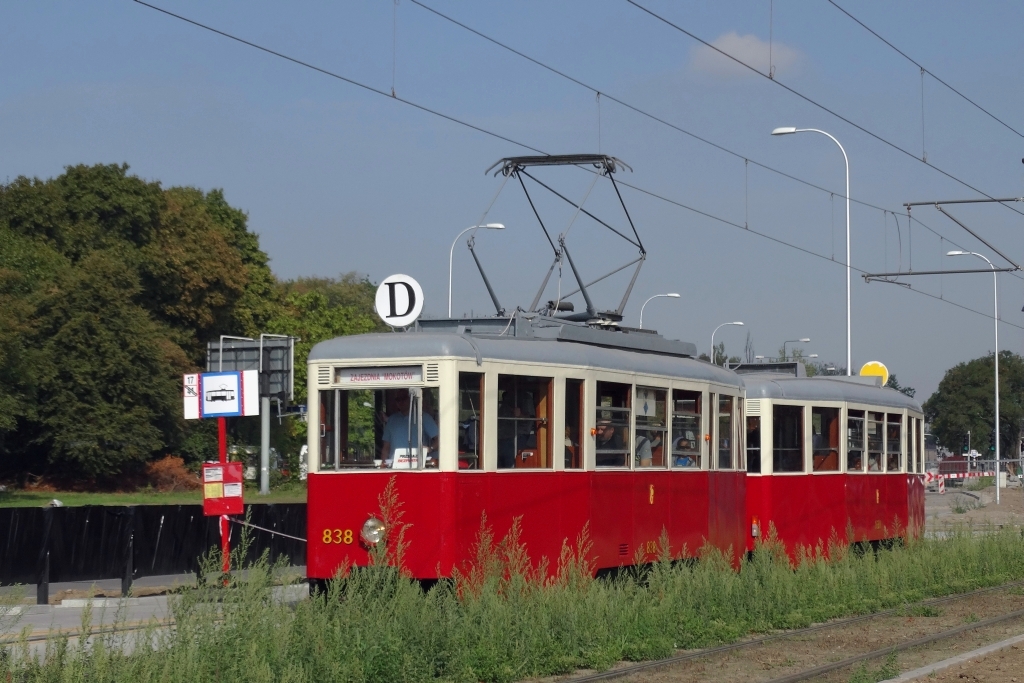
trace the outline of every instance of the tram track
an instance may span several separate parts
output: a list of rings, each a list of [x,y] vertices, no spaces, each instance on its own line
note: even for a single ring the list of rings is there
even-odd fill
[[[586,683],[615,680],[700,660],[750,650],[779,641],[804,637],[888,617],[898,616],[910,609],[941,605],[1024,586],[1024,580],[910,603],[885,610],[827,622],[803,628],[776,632],[750,639],[713,647],[681,653],[662,659],[636,663],[606,671],[559,678],[562,683]],[[795,683],[885,656],[892,652],[898,652],[933,643],[970,631],[1024,617],[1024,608],[1022,608],[910,640],[865,652],[837,661],[802,670],[779,678],[769,679],[766,683]]]

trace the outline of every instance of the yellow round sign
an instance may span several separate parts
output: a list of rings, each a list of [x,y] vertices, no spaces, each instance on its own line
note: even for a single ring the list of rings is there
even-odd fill
[[[862,366],[859,373],[862,376],[877,376],[881,377],[883,386],[888,382],[889,376],[889,372],[887,368],[883,363],[876,361],[870,361]]]

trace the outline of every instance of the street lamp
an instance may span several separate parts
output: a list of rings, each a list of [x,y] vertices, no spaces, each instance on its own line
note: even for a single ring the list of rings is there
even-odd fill
[[[812,132],[819,133],[828,137],[838,145],[844,157],[846,169],[846,258],[847,292],[847,376],[852,375],[851,324],[851,266],[850,243],[850,199],[849,176],[849,164],[847,155],[843,147],[836,138],[824,131],[816,129],[801,129],[793,127],[780,127],[775,129],[770,133],[774,136],[791,134],[803,132]]]
[[[664,294],[658,294],[651,297],[645,301],[641,308],[640,316],[639,329],[643,329],[643,312],[646,305],[652,300],[656,298],[664,297],[675,298],[680,298],[680,294],[676,293],[666,293]]]
[[[449,267],[448,305],[448,317],[452,318],[452,274],[453,256],[454,248],[457,242],[462,235],[471,230],[480,229],[487,229],[500,230],[505,229],[505,225],[498,223],[492,223],[488,224],[471,226],[462,231],[455,239],[450,250]]]
[[[715,328],[711,336],[711,354],[710,358],[712,363],[715,364],[715,352],[714,337],[716,332],[723,326],[733,325],[738,326],[743,326],[745,323],[737,321],[735,322],[730,322],[724,323]]]
[[[800,339],[784,341],[783,346],[783,356],[782,360],[785,361],[788,357],[786,351],[786,344],[791,343],[807,343],[811,341],[810,338],[800,338]]]
[[[1000,440],[999,393],[999,361],[998,356],[999,352],[998,335],[998,300],[997,279],[994,265],[987,257],[975,252],[955,250],[947,252],[947,256],[954,256],[971,255],[983,259],[992,269],[994,293],[994,315],[995,351],[994,355],[995,397],[995,457],[996,487],[996,504],[1000,504]]]

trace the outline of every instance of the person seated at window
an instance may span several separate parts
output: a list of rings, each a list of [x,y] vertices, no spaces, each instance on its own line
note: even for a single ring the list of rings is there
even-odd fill
[[[412,429],[412,442],[410,445],[410,398],[407,390],[397,394],[395,405],[399,411],[389,417],[384,427],[382,438],[381,458],[384,462],[384,467],[413,468],[418,459],[415,454],[418,446],[416,430]],[[429,413],[423,412],[422,434],[427,438],[431,453],[428,457],[428,466],[437,467],[436,453],[439,431],[436,423]]]
[[[596,466],[626,466],[624,438],[607,418],[599,421],[596,427]]]
[[[861,457],[858,455],[853,457],[852,463],[850,464],[849,469],[855,471],[860,471],[862,468],[862,462]]]
[[[653,463],[653,458],[652,453],[654,445],[649,437],[638,433],[636,440],[636,464],[641,467],[650,467]]]
[[[868,471],[873,472],[877,472],[881,471],[880,460],[880,456],[876,454],[870,454],[869,457],[868,467]]]
[[[693,451],[697,449],[696,441],[691,432],[687,432],[687,434],[676,438],[673,444],[673,466],[680,467],[690,467],[698,465],[693,455],[684,451]]]

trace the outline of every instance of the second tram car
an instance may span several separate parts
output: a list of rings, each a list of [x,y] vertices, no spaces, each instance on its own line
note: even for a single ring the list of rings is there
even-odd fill
[[[798,363],[739,366],[746,392],[747,510],[751,526],[748,548],[771,526],[793,555],[800,546],[812,549],[821,544],[825,551],[831,538],[840,543],[882,540],[920,532],[924,524],[924,483],[923,411],[908,395],[880,386],[880,377],[803,376],[803,366]]]

